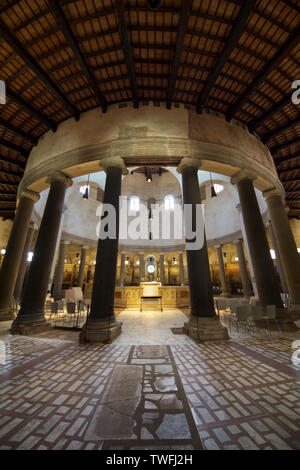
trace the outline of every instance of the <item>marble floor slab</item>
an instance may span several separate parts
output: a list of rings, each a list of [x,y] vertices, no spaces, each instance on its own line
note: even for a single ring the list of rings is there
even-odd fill
[[[187,318],[181,311],[172,310],[164,312],[122,312],[118,318],[123,324],[121,336],[111,345],[91,344],[79,344],[77,331],[50,330],[31,337],[13,336],[8,335],[9,322],[0,325],[1,356],[0,367],[0,450],[25,449],[104,449],[175,449],[179,450],[198,449],[215,450],[300,449],[300,367],[292,363],[292,338],[263,335],[249,336],[233,334],[229,341],[198,344],[181,334],[173,334],[171,328],[179,328]]]

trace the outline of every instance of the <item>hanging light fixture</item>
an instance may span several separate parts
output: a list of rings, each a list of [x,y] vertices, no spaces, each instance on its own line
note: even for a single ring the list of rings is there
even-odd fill
[[[89,198],[89,181],[90,175],[88,175],[88,180],[87,185],[84,192],[83,197],[84,200],[88,200]]]
[[[217,197],[217,193],[216,192],[214,186],[212,182],[212,176],[210,171],[211,188],[211,196],[212,198],[216,198]]]
[[[146,166],[145,173],[146,181],[150,183],[151,181],[152,183],[152,175],[151,168],[147,167]]]

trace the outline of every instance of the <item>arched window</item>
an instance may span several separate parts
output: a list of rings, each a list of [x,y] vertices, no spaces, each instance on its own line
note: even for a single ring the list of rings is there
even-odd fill
[[[172,195],[168,195],[166,196],[165,196],[164,200],[165,210],[174,210],[174,197]]]
[[[140,202],[138,197],[136,196],[131,196],[130,199],[129,206],[129,210],[132,211],[139,211],[140,206]]]
[[[217,194],[221,192],[222,190],[223,192],[224,187],[223,185],[214,183],[214,187],[215,191]]]

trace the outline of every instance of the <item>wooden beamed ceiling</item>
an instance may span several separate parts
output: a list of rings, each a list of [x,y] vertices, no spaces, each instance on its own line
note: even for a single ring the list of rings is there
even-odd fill
[[[79,119],[82,112],[100,106],[105,113],[110,104],[132,101],[134,107],[142,106],[146,102],[153,101],[157,105],[171,107],[179,103],[194,106],[200,114],[204,107],[224,114],[229,122],[232,118],[240,120],[268,146],[286,191],[286,200],[292,216],[300,217],[300,142],[300,104],[292,103],[292,83],[300,78],[300,8],[297,0],[248,0],[215,0],[211,1],[191,0],[162,0],[158,9],[151,11],[144,0],[0,0],[0,79],[6,82],[7,103],[0,106],[0,216],[13,218],[17,191],[31,148],[47,130],[55,131],[60,123],[71,117]]]

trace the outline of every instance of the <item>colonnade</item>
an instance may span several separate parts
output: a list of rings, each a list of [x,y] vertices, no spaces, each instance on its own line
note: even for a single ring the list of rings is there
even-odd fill
[[[121,193],[122,174],[126,174],[127,170],[122,158],[113,158],[100,161],[106,172],[106,181],[104,195],[104,204],[110,204],[114,207],[116,215],[116,239],[107,238],[98,240],[95,271],[90,314],[80,336],[81,341],[90,342],[110,341],[121,332],[121,326],[116,320],[114,312],[114,302],[118,249],[119,219],[119,197]],[[62,172],[55,172],[48,180],[50,189],[38,235],[20,310],[11,327],[11,333],[26,334],[33,330],[48,327],[44,315],[44,305],[52,265],[58,237],[66,190],[73,182]],[[284,315],[288,318],[288,312],[284,311],[267,240],[265,229],[254,189],[253,176],[242,169],[232,179],[232,184],[237,186],[249,263],[253,272],[259,303],[263,306],[276,304],[279,320]],[[215,313],[206,239],[204,234],[204,242],[202,248],[186,250],[191,304],[191,313],[189,321],[185,325],[186,333],[200,340],[219,340],[227,338],[227,330],[220,323]],[[23,191],[20,195],[18,207],[0,274],[0,320],[12,320],[11,301],[14,291],[18,293],[24,277],[24,264],[25,254],[32,239],[29,226],[34,204],[39,199],[39,195],[31,191]],[[300,305],[300,259],[281,195],[275,190],[269,190],[264,193],[268,206],[275,248],[278,254],[282,279],[290,295],[293,309],[297,310]],[[194,224],[197,204],[201,204],[198,176],[199,161],[184,157],[177,170],[182,176],[183,202],[192,206]],[[245,296],[250,297],[252,292],[241,239],[236,241],[237,256],[239,261],[242,283]],[[54,284],[55,297],[59,298],[61,289],[66,246],[66,242],[62,239]],[[228,295],[228,289],[222,252],[222,246],[217,246],[223,293]],[[82,285],[87,246],[82,248],[78,285]],[[120,285],[124,284],[125,253],[121,253]],[[184,283],[183,254],[180,252],[180,283]],[[144,255],[140,253],[140,278],[143,279]],[[165,272],[161,269],[161,283],[165,283]],[[160,253],[160,264],[164,267],[164,254]],[[188,244],[194,240],[186,240]]]

